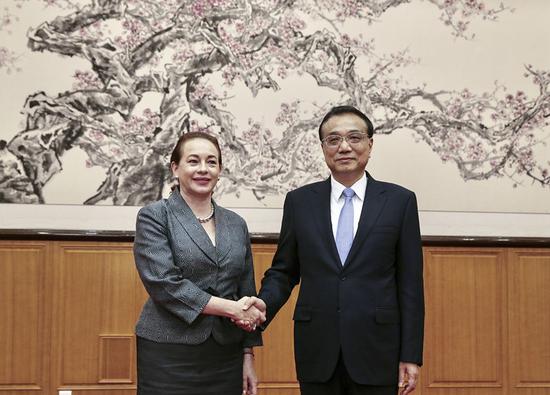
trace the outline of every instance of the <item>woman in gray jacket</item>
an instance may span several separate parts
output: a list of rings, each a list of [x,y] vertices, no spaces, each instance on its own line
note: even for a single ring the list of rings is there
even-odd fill
[[[138,395],[187,395],[198,394],[227,395],[256,394],[257,381],[253,364],[253,347],[263,344],[256,326],[265,321],[265,314],[254,307],[246,309],[245,302],[248,296],[256,295],[249,234],[244,220],[235,213],[219,206],[212,200],[212,192],[218,180],[222,164],[220,147],[215,137],[201,132],[189,132],[180,137],[172,153],[170,167],[179,184],[169,197],[143,207],[138,214],[134,247],[135,262],[143,283],[149,295],[136,326],[138,378]],[[236,320],[246,325],[247,332],[235,325]]]

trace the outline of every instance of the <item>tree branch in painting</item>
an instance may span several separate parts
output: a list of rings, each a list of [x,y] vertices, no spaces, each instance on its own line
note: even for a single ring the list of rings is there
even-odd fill
[[[322,178],[326,171],[319,153],[316,129],[323,114],[333,105],[348,103],[374,115],[378,135],[409,129],[445,161],[453,161],[464,179],[510,178],[519,183],[528,180],[546,186],[550,185],[549,165],[536,158],[537,147],[546,142],[542,132],[550,117],[549,72],[527,65],[524,73],[538,88],[538,96],[530,98],[523,92],[509,93],[498,84],[493,91],[477,96],[467,90],[431,92],[422,87],[408,87],[396,71],[411,62],[406,52],[380,56],[373,40],[343,32],[344,22],[352,19],[364,23],[365,29],[389,10],[410,2],[406,0],[291,1],[211,0],[188,1],[172,0],[91,0],[82,6],[68,1],[43,0],[65,9],[64,14],[31,30],[28,34],[29,49],[85,59],[90,69],[76,71],[73,90],[52,96],[40,91],[28,96],[24,108],[25,126],[10,142],[0,141],[0,202],[45,202],[43,188],[62,168],[62,157],[69,149],[78,148],[87,154],[86,166],[103,168],[106,176],[95,194],[83,203],[92,204],[142,205],[160,198],[164,187],[172,180],[167,164],[171,148],[181,133],[200,129],[217,135],[223,148],[225,170],[217,192],[235,194],[250,190],[258,200]],[[226,107],[234,87],[241,84],[255,96],[262,91],[277,91],[285,78],[292,74],[312,79],[318,86],[333,92],[338,99],[306,104],[296,100],[282,104],[275,126],[284,131],[278,136],[251,115],[247,129],[238,128],[235,117]],[[481,0],[426,0],[440,10],[441,21],[450,27],[450,34],[469,40],[468,22],[475,17],[494,21],[507,7],[490,8]],[[12,60],[0,50],[0,68]],[[151,97],[158,99],[156,107],[146,104]],[[360,68],[356,63],[359,57],[367,60]]]

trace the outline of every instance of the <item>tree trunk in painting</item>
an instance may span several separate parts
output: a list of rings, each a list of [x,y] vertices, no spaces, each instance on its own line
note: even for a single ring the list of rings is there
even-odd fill
[[[52,97],[40,91],[29,95],[22,111],[26,120],[24,130],[20,130],[11,141],[0,141],[0,202],[45,203],[42,189],[62,167],[60,158],[74,146],[86,151],[88,165],[104,167],[106,176],[97,193],[82,203],[93,204],[110,201],[118,205],[142,205],[160,198],[164,186],[172,180],[168,167],[169,154],[180,133],[201,129],[217,135],[223,148],[224,170],[217,192],[235,194],[248,189],[259,200],[321,178],[327,171],[319,155],[318,123],[331,106],[350,103],[373,116],[376,134],[388,134],[409,128],[443,160],[454,162],[465,180],[499,177],[525,177],[547,187],[550,183],[549,164],[534,155],[536,146],[544,143],[543,129],[550,114],[549,73],[527,64],[524,75],[540,88],[537,98],[518,92],[510,95],[497,83],[494,90],[478,96],[466,90],[432,92],[423,87],[408,87],[395,71],[413,62],[405,52],[382,56],[367,36],[369,25],[394,7],[399,7],[410,0],[293,1],[203,0],[196,1],[156,0],[94,0],[77,2],[47,0],[67,12],[28,31],[28,46],[34,51],[45,51],[88,60],[91,70],[76,72],[74,89]],[[282,136],[275,136],[259,119],[261,114],[250,114],[248,130],[238,130],[234,115],[223,107],[236,83],[243,84],[254,96],[265,90],[275,91],[290,72],[314,80],[317,85],[337,93],[338,102],[317,100],[313,104],[292,100],[282,105],[276,125],[284,129]],[[495,20],[507,7],[490,8],[479,0],[426,0],[441,10],[440,19],[458,39],[469,39],[468,24],[473,17]],[[364,33],[352,36],[342,31],[348,19],[364,23]],[[8,49],[0,47],[0,69],[17,61]],[[137,110],[145,95],[158,97],[159,106]],[[356,60],[360,57],[366,60],[359,69]],[[214,77],[224,84],[211,83]]]

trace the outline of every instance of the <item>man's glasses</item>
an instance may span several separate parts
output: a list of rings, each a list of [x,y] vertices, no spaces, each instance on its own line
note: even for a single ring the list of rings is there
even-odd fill
[[[353,146],[362,144],[361,143],[369,136],[365,133],[359,132],[353,132],[343,136],[335,134],[327,136],[321,140],[325,147],[335,149],[339,147],[344,140],[349,144]]]

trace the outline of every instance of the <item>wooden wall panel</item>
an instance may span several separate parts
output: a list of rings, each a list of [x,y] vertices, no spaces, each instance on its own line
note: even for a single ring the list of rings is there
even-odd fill
[[[101,335],[100,339],[99,366],[99,378],[98,382],[103,383],[131,383],[134,381],[133,366],[134,365],[135,345],[134,336],[130,335],[123,336],[117,335]]]
[[[294,359],[292,314],[296,303],[298,287],[296,287],[286,305],[280,310],[263,335],[264,346],[256,349],[256,368],[260,383],[259,395],[299,395],[299,388],[296,377]],[[276,249],[275,245],[264,245],[254,244],[253,249],[253,257],[257,289],[260,290],[260,283],[264,273],[271,265],[272,259]]]
[[[50,303],[49,275],[46,263],[49,258],[49,245],[45,242],[24,243],[8,241],[0,241],[0,394],[7,395],[47,394],[48,392],[47,358],[50,354],[49,343],[49,335],[50,318],[47,309]]]
[[[504,357],[502,321],[506,307],[506,291],[503,287],[505,256],[502,250],[491,250],[427,248],[425,252],[426,314],[426,342],[425,353],[426,365],[423,371],[423,391],[427,394],[446,394],[455,389],[461,389],[463,394],[502,394],[504,382]]]
[[[55,297],[59,302],[54,313],[54,339],[58,360],[52,373],[58,388],[76,390],[105,389],[107,393],[117,390],[132,390],[135,386],[134,327],[138,313],[146,298],[135,269],[131,247],[128,243],[57,243],[55,250]],[[117,352],[116,362],[110,359]]]
[[[512,389],[511,394],[534,395],[550,394],[550,250],[510,250],[510,257],[509,275],[508,279],[510,291],[509,296],[510,310],[509,314],[510,374]]]
[[[135,359],[134,326],[146,296],[134,266],[130,243],[29,241],[0,241],[0,395],[54,395],[60,389],[71,389],[73,395],[130,395],[135,393]],[[415,395],[550,395],[550,249],[461,248],[425,247],[426,330],[425,343],[425,364],[421,372],[421,383]],[[294,369],[291,317],[297,294],[297,289],[264,334],[265,346],[256,350],[256,366],[260,383],[260,395],[300,395]],[[276,245],[256,243],[253,247],[257,286],[271,262]]]

